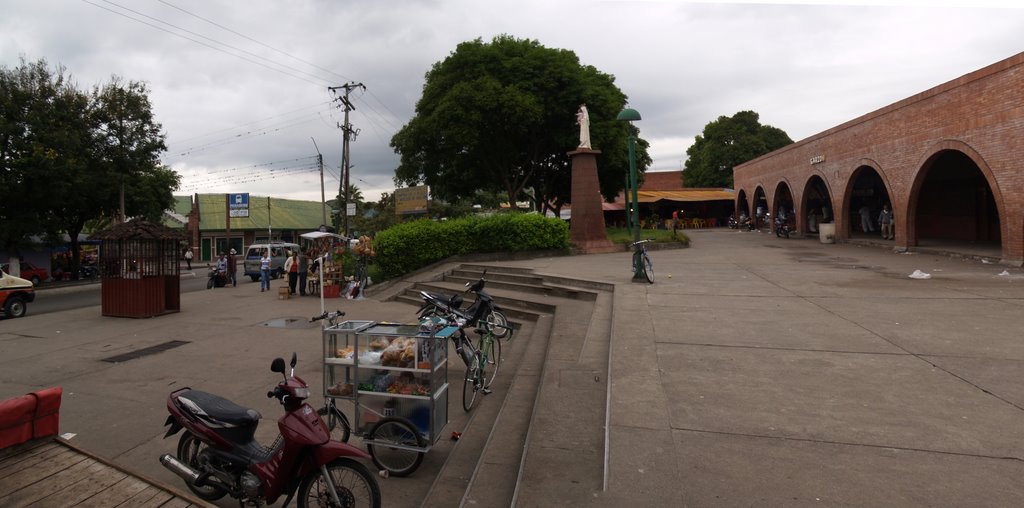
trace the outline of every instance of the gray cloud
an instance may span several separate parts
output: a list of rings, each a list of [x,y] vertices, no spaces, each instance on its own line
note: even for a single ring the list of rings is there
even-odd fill
[[[645,119],[638,124],[656,156],[654,169],[678,169],[688,145],[708,121],[746,109],[759,111],[763,123],[772,124],[798,140],[1015,54],[1024,28],[1024,12],[1021,8],[920,6],[918,2],[899,2],[900,6],[794,5],[664,2],[549,2],[541,0],[489,2],[462,0],[362,2],[320,1],[279,1],[215,2],[194,0],[140,1],[0,0],[0,65],[17,66],[19,56],[65,65],[83,87],[105,82],[114,74],[148,83],[158,120],[163,124],[170,149],[164,160],[184,174],[185,184],[200,192],[243,192],[319,200],[319,176],[310,169],[269,180],[269,163],[314,156],[313,137],[325,155],[328,197],[336,194],[341,154],[341,114],[326,87],[352,80],[364,83],[369,90],[354,92],[352,120],[361,133],[352,144],[353,181],[369,200],[390,189],[398,158],[387,145],[392,135],[413,115],[426,72],[464,41],[506,33],[575,51],[582,61],[612,75]],[[248,40],[182,11],[206,18],[257,41]],[[122,17],[111,10],[141,19],[166,31]],[[120,4],[154,19],[124,11]],[[1010,2],[984,2],[1005,7]]]

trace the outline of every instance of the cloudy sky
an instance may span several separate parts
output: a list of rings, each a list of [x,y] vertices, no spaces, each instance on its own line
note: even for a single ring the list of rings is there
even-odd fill
[[[238,192],[319,201],[320,181],[312,162],[318,148],[325,155],[327,199],[338,193],[343,114],[328,87],[353,82],[366,85],[352,92],[351,121],[360,134],[351,144],[352,180],[370,201],[393,189],[392,177],[399,158],[388,146],[391,136],[412,117],[428,68],[448,55],[460,42],[504,34],[537,40],[547,47],[570,49],[584,62],[616,77],[616,82],[642,116],[641,135],[650,141],[655,170],[681,169],[687,148],[710,120],[745,109],[760,112],[762,123],[782,128],[796,141],[1023,51],[1024,11],[1016,0],[808,2],[746,2],[518,0],[514,1],[451,0],[0,0],[0,66],[15,67],[21,58],[64,65],[83,89],[109,81],[111,75],[148,83],[157,118],[165,130],[169,149],[163,159],[184,177],[179,193]],[[567,123],[574,123],[574,111],[565,111]]]

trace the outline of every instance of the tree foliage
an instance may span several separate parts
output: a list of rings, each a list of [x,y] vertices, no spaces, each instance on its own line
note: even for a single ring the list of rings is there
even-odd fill
[[[611,200],[623,187],[628,168],[626,149],[626,126],[614,119],[626,103],[626,96],[614,85],[614,77],[582,64],[572,51],[545,47],[535,40],[521,40],[503,34],[486,43],[479,39],[459,44],[455,51],[428,72],[414,118],[391,139],[391,146],[402,156],[395,178],[397,184],[414,185],[424,183],[430,186],[432,195],[449,203],[475,195],[478,191],[504,193],[511,204],[525,197],[524,190],[529,188],[537,210],[547,202],[566,203],[570,196],[570,162],[567,153],[580,144],[574,115],[581,101],[588,104],[592,146],[603,152],[597,157],[602,194]],[[641,171],[650,164],[646,141],[640,139],[638,165]]]
[[[78,258],[77,237],[87,222],[114,215],[120,208],[120,188],[125,187],[125,214],[156,220],[173,202],[172,192],[179,186],[179,175],[159,163],[159,155],[165,148],[161,126],[155,122],[146,86],[137,82],[126,82],[115,76],[108,84],[86,91],[80,90],[62,66],[51,70],[44,60],[31,63],[22,62],[17,68],[0,67],[0,204],[0,249],[16,252],[30,248],[29,237],[39,234],[52,239],[64,232],[71,238],[75,262]]]
[[[731,188],[733,184],[733,167],[785,146],[793,142],[784,131],[773,126],[763,125],[759,122],[759,114],[753,111],[740,111],[731,117],[721,116],[705,126],[702,135],[697,136],[694,144],[687,149],[688,158],[685,164],[684,181],[688,187],[720,187]]]

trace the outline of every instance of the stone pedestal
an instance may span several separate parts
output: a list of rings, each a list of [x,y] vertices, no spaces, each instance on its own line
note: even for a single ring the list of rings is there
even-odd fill
[[[584,148],[580,148],[568,153],[572,163],[570,238],[570,242],[574,244],[578,252],[585,254],[596,253],[617,252],[622,250],[614,245],[607,237],[601,202],[602,202],[598,178],[596,156],[601,151]]]

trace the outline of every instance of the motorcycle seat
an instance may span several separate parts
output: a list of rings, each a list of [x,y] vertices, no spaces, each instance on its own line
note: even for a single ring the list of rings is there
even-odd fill
[[[231,426],[247,426],[256,425],[262,417],[258,411],[238,405],[231,401],[219,396],[197,390],[189,390],[178,395],[179,399],[189,401],[184,403],[185,407],[202,419],[211,420]]]

